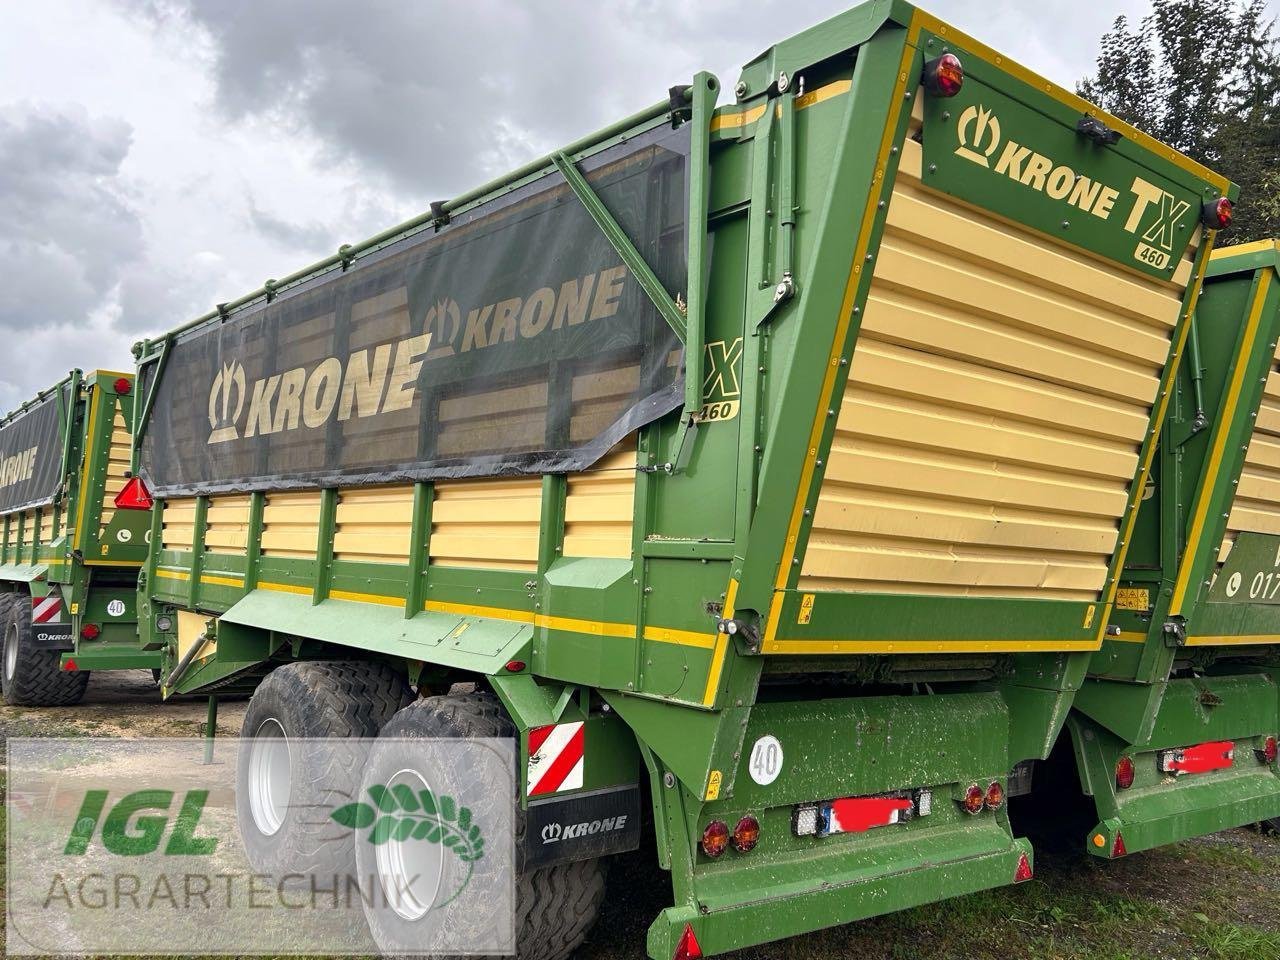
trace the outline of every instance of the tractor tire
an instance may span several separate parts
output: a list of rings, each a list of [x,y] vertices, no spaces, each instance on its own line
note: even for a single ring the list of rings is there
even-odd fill
[[[1280,835],[1280,818],[1274,818],[1262,821],[1260,825],[1264,832],[1273,834]]]
[[[599,858],[535,869],[527,869],[517,848],[515,860],[515,953],[516,960],[565,960],[581,945],[598,917],[605,892],[606,862]],[[367,798],[369,786],[391,784],[397,776],[408,782],[424,758],[403,741],[418,739],[514,738],[517,730],[494,695],[487,692],[467,692],[421,699],[398,712],[383,730],[366,763],[362,795]],[[434,886],[425,891],[428,896],[405,904],[386,887],[400,881],[400,889],[409,889],[404,875],[420,875],[406,864],[413,854],[392,849],[425,842],[411,838],[400,843],[392,839],[378,846],[365,841],[355,845],[359,877],[378,876],[384,889],[366,892],[363,901],[370,931],[383,953],[423,955],[424,935],[440,918],[434,910],[442,894]],[[452,780],[466,780],[470,771],[459,764],[459,769],[422,771],[421,780],[435,792]],[[471,911],[465,916],[449,915],[446,924],[474,922],[479,944],[489,931],[485,914]],[[517,841],[524,833],[524,813],[515,805],[513,824]],[[392,904],[396,899],[409,908],[403,911]],[[443,851],[444,844],[431,844],[432,849]],[[421,909],[423,916],[407,916]]]
[[[404,678],[386,664],[367,661],[314,661],[289,663],[270,672],[252,695],[243,720],[237,759],[236,815],[244,847],[253,870],[280,878],[288,874],[308,875],[329,882],[349,874],[354,866],[353,838],[328,819],[330,810],[349,802],[360,785],[360,770],[369,742],[389,719],[412,698]]]
[[[90,678],[90,671],[63,671],[60,664],[61,652],[36,648],[33,635],[29,598],[19,594],[6,595],[0,620],[3,625],[3,651],[0,657],[0,689],[5,704],[12,706],[70,706],[79,703],[83,697]]]

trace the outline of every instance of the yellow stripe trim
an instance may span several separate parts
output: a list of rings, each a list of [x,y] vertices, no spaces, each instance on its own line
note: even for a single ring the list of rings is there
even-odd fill
[[[242,578],[237,578],[234,576],[202,574],[200,579],[202,583],[213,585],[217,585],[235,587],[242,587],[244,582]]]
[[[703,698],[703,706],[713,707],[719,690],[729,639],[727,635],[717,631],[714,637],[714,646]],[[726,591],[726,600],[722,616],[727,619],[733,617],[738,583],[736,579],[731,578]]]
[[[1186,646],[1233,646],[1275,644],[1280,643],[1280,635],[1241,635],[1237,636],[1189,636],[1186,640]]]
[[[176,571],[164,569],[156,569],[155,576],[162,578],[186,581],[190,579],[189,573],[184,571]]]
[[[905,100],[904,95],[910,64],[917,50],[909,43],[904,49],[886,123],[882,135],[873,182],[867,200],[852,263],[839,313],[820,396],[824,398],[815,414],[802,467],[802,474],[788,527],[775,587],[776,591],[785,590],[792,568],[805,504],[813,482],[817,455],[826,420],[825,411],[834,392],[835,379],[839,370],[839,360],[852,318],[854,305],[862,278],[862,269],[878,209],[876,200],[885,190],[887,166]],[[781,595],[775,592],[763,645],[767,650],[775,637],[780,620]],[[919,29],[913,26],[913,37]]]
[[[917,9],[912,18],[911,44],[917,43],[919,29],[925,29],[958,44],[971,53],[1065,105],[1075,112],[1081,113],[1088,112],[1143,148],[1172,163],[1181,169],[1209,183],[1223,193],[1227,191],[1230,181],[1125,122],[1107,113],[1074,93],[1056,85],[1025,67],[931,15]]]
[[[405,603],[404,599],[393,596],[377,595],[330,589],[329,599],[371,603],[381,605],[403,607]]]
[[[1239,256],[1245,256],[1266,251],[1274,251],[1280,248],[1280,242],[1273,240],[1261,240],[1248,243],[1219,248],[1212,253],[1212,260],[1224,260]]]
[[[81,551],[85,534],[83,522],[88,495],[88,489],[92,473],[87,468],[87,461],[82,466],[82,480],[80,489],[73,549]],[[96,436],[96,426],[104,392],[100,390],[94,390],[90,407],[88,427],[86,436],[91,444]],[[76,402],[73,397],[72,403]]]
[[[259,582],[258,588],[270,591],[287,593],[301,595],[313,595],[313,589],[309,587],[304,587],[288,584],[269,582]]]
[[[1146,642],[1148,634],[1132,632],[1122,632],[1117,635],[1107,638],[1116,642],[1135,644],[1142,644]]]
[[[767,106],[763,104],[736,112],[720,112],[714,115],[710,123],[710,130],[714,132],[724,129],[737,129],[756,123],[764,114]],[[795,98],[795,109],[800,110],[849,92],[852,87],[851,80],[839,80],[828,84]],[[780,107],[775,107],[776,113],[780,113]]]
[[[1099,648],[1092,640],[964,641],[885,642],[881,641],[835,641],[805,640],[775,642],[766,649],[769,654],[896,654],[1010,652],[1094,651]]]
[[[1191,574],[1204,545],[1201,541],[1211,502],[1220,480],[1221,464],[1230,432],[1228,426],[1235,413],[1243,386],[1247,363],[1256,339],[1266,296],[1270,285],[1272,272],[1266,271],[1261,273],[1246,324],[1243,346],[1237,358],[1222,414],[1220,418],[1206,473],[1211,479],[1200,491],[1188,540],[1193,547],[1184,557],[1178,575],[1170,608],[1171,615],[1181,614],[1190,583]]]
[[[718,634],[714,633],[704,633],[667,627],[645,626],[644,635],[645,640],[711,649],[716,646]]]

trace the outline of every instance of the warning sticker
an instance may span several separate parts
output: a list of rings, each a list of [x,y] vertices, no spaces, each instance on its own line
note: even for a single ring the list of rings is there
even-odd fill
[[[802,595],[801,603],[797,619],[797,623],[802,625],[809,624],[811,621],[815,598],[815,594],[807,593]]]
[[[1151,608],[1150,599],[1150,591],[1146,588],[1120,588],[1117,592],[1115,604],[1116,609],[1121,609],[1145,612]]]

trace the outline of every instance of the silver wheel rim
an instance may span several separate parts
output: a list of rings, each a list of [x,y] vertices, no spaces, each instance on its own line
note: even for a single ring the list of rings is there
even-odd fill
[[[386,902],[399,917],[410,922],[419,920],[429,912],[437,897],[441,883],[443,844],[410,838],[403,841],[390,840],[375,847],[375,865]],[[431,788],[422,773],[416,770],[401,769],[386,784],[388,790],[398,784],[406,785],[416,793]]]
[[[6,681],[12,682],[16,675],[18,654],[17,633],[17,625],[11,625],[6,632],[6,639],[4,651],[4,677]]]
[[[250,751],[248,785],[250,810],[255,826],[263,835],[272,836],[282,828],[288,809],[291,790],[291,759],[288,739],[280,722],[273,718],[268,718],[259,725],[250,743]]]

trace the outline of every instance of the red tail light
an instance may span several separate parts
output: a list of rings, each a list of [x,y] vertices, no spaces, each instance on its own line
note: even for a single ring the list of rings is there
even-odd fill
[[[80,634],[81,638],[90,641],[97,639],[101,635],[101,630],[98,625],[91,623],[86,623],[81,627]]]
[[[672,960],[698,960],[704,956],[693,930],[691,924],[687,923],[680,938]]]
[[[1024,882],[1033,879],[1033,874],[1032,867],[1026,854],[1022,854],[1019,861],[1015,872],[1014,883]]]
[[[1005,799],[1005,794],[1002,785],[997,781],[993,781],[989,786],[985,794],[984,801],[987,808],[993,810],[998,810],[1004,805]]]
[[[1115,773],[1115,781],[1118,789],[1126,790],[1132,787],[1135,779],[1135,766],[1131,757],[1123,756],[1117,761]]]
[[[986,800],[986,793],[979,785],[973,784],[967,789],[961,804],[966,813],[973,815],[980,813],[984,807]]]
[[[726,823],[717,820],[711,822],[705,828],[700,843],[702,850],[708,857],[717,858],[723,854],[727,848],[730,838],[729,828]]]
[[[1225,229],[1231,225],[1233,217],[1233,203],[1225,197],[1221,197],[1215,200],[1208,201],[1203,205],[1202,214],[1202,221],[1205,226],[1211,229]]]
[[[505,668],[508,672],[517,673],[522,672],[527,666],[526,662],[514,659],[509,661],[505,664]]]
[[[131,392],[132,381],[125,377],[120,377],[115,380],[113,385],[116,393],[119,395],[127,395]]]
[[[1264,742],[1263,748],[1259,751],[1257,751],[1260,762],[1267,764],[1273,764],[1277,761],[1278,751],[1277,738],[1274,736],[1268,736]]]
[[[129,479],[114,499],[116,509],[151,510],[154,502],[141,477],[136,475]]]
[[[757,845],[760,833],[760,824],[754,816],[747,815],[741,818],[735,827],[732,840],[734,848],[741,853],[749,852]]]
[[[945,53],[940,56],[927,62],[924,66],[922,82],[927,92],[933,95],[943,97],[953,97],[960,91],[964,80],[964,71],[961,61],[954,54]]]

